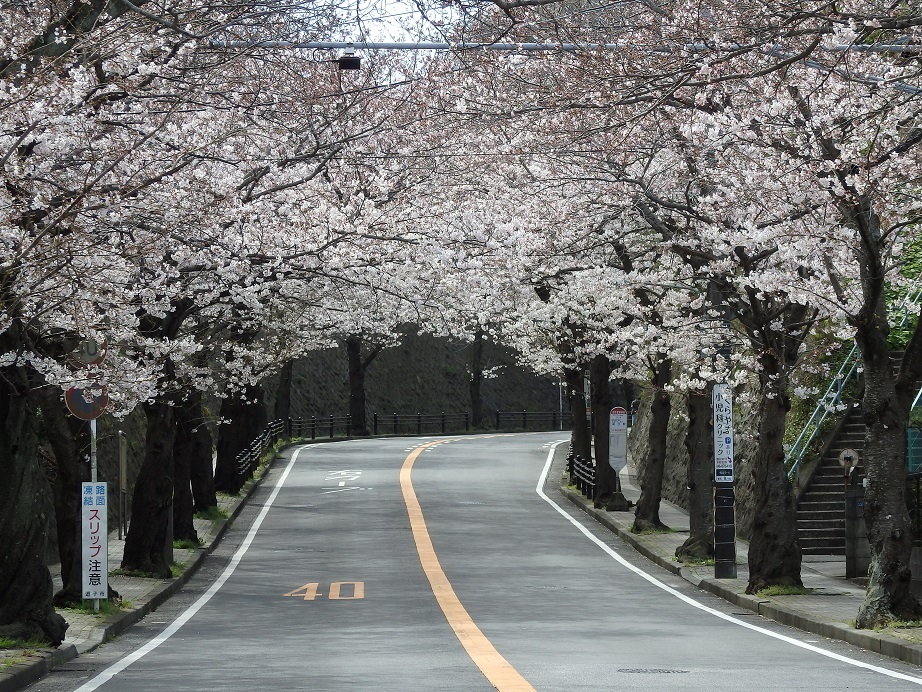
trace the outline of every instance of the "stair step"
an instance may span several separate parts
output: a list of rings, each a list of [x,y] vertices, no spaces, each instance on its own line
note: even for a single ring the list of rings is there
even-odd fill
[[[844,503],[833,506],[825,505],[819,507],[811,505],[805,506],[802,503],[797,506],[797,516],[805,518],[834,520],[839,519],[844,519],[845,515],[844,508]]]
[[[802,555],[845,555],[844,540],[840,549],[838,546],[821,546],[817,547],[813,546],[807,546],[801,545],[801,551]]]
[[[829,519],[822,518],[802,517],[798,516],[797,520],[798,526],[798,531],[810,531],[837,530],[844,525],[844,517]],[[841,530],[844,532],[844,528]]]
[[[802,549],[831,549],[841,550],[844,554],[845,548],[845,536],[839,537],[808,537],[798,534],[798,541]]]
[[[844,515],[844,500],[838,501],[812,501],[805,498],[798,503],[797,511],[837,511],[835,512],[841,511]]]
[[[799,526],[798,535],[799,539],[815,540],[822,539],[837,539],[841,538],[844,542],[845,534],[844,522],[839,526],[824,526],[820,528],[811,528]]]

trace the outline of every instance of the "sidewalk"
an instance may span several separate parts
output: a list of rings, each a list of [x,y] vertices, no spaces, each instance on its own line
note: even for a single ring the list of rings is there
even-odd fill
[[[112,606],[108,613],[88,613],[67,609],[57,609],[69,624],[64,643],[56,649],[0,650],[0,692],[13,692],[39,679],[55,666],[69,661],[117,635],[154,610],[182,588],[221,539],[226,530],[257,486],[259,481],[249,481],[239,496],[218,495],[218,505],[227,518],[212,520],[195,518],[194,525],[203,545],[198,549],[174,549],[174,568],[180,573],[173,579],[161,579],[110,575],[109,582],[122,598],[121,607]],[[116,530],[109,535],[108,557],[110,570],[116,570],[121,564],[124,545]],[[61,588],[60,565],[51,565],[55,593]]]
[[[832,639],[839,639],[860,647],[916,665],[922,665],[922,628],[891,628],[881,631],[855,629],[854,622],[865,595],[864,588],[846,579],[844,556],[803,556],[802,579],[805,587],[814,590],[810,595],[748,596],[745,592],[749,577],[747,541],[737,540],[737,579],[714,579],[714,565],[686,565],[676,560],[675,551],[689,536],[689,521],[687,512],[663,500],[660,510],[660,519],[675,532],[638,535],[630,532],[634,517],[633,510],[625,512],[610,512],[595,509],[581,494],[567,487],[565,475],[560,488],[568,499],[660,567],[680,576],[697,587],[721,597],[735,605],[789,626]],[[641,493],[629,478],[622,479],[624,496],[635,504]]]

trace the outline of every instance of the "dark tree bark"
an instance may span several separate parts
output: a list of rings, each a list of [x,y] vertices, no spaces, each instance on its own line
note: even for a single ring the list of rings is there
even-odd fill
[[[687,480],[689,492],[688,508],[690,527],[689,537],[676,551],[677,558],[684,561],[705,560],[714,556],[713,529],[713,436],[710,421],[712,413],[711,397],[705,392],[689,391],[687,395],[687,410],[689,421],[685,442],[689,457]]]
[[[192,486],[193,467],[200,472],[207,467],[211,490],[211,497],[215,496],[211,471],[212,453],[211,436],[205,424],[201,393],[193,390],[177,409],[177,426],[174,447],[175,470],[173,508],[173,539],[198,541],[193,521],[196,504]],[[217,505],[216,497],[211,505]]]
[[[478,429],[483,427],[484,419],[483,402],[481,388],[483,377],[483,367],[484,333],[482,329],[477,328],[471,348],[471,363],[469,388],[471,412],[471,423],[473,428]]]
[[[584,395],[584,383],[582,369],[575,365],[565,367],[564,375],[567,386],[567,393],[572,419],[572,429],[571,436],[573,453],[587,460],[592,459],[591,446],[591,440]]]
[[[651,373],[651,380],[653,387],[650,424],[648,437],[647,454],[640,479],[641,493],[635,511],[635,518],[631,531],[637,533],[648,531],[661,531],[667,528],[659,517],[665,461],[667,432],[671,409],[671,402],[669,394],[665,388],[671,380],[672,363],[669,358],[664,357],[655,363]]]
[[[0,372],[0,455],[4,480],[0,485],[0,636],[5,637],[48,641],[56,647],[62,643],[68,624],[54,609],[52,579],[44,560],[52,506],[51,491],[46,477],[37,459],[36,412],[30,393],[32,384],[25,368],[5,367]],[[16,330],[15,324],[0,340],[0,350],[8,352],[17,350],[10,333]]]
[[[346,345],[348,360],[348,369],[350,400],[349,411],[351,416],[352,434],[359,436],[365,436],[369,435],[366,418],[365,370],[362,360],[362,338],[357,336],[351,336],[346,339]]]
[[[279,383],[278,390],[275,402],[274,419],[279,420],[288,420],[291,416],[291,392],[293,384],[293,378],[294,360],[289,360],[282,366],[279,376]]]
[[[348,360],[350,403],[350,411],[352,427],[352,434],[358,436],[366,436],[370,434],[367,423],[366,407],[365,377],[367,369],[384,347],[376,346],[363,355],[363,340],[361,336],[353,335],[346,339],[346,345]]]
[[[217,505],[213,460],[214,446],[211,433],[205,422],[205,417],[200,394],[197,404],[197,412],[190,415],[190,419],[200,421],[195,430],[195,440],[194,444],[197,451],[190,455],[191,464],[190,469],[190,479],[193,501],[193,512],[200,512]]]
[[[147,435],[144,459],[136,481],[132,503],[132,513],[121,566],[125,570],[151,573],[161,578],[171,578],[171,572],[166,544],[171,510],[174,481],[174,463],[173,450],[176,427],[173,407],[160,399],[143,405],[147,421]]]
[[[863,304],[853,324],[862,357],[865,384],[862,412],[866,425],[864,461],[868,481],[864,505],[864,513],[871,553],[871,564],[865,600],[859,611],[856,626],[860,628],[874,628],[895,619],[911,621],[922,617],[922,605],[911,592],[910,558],[912,547],[912,529],[905,498],[906,481],[907,433],[909,410],[922,370],[922,319],[919,320],[904,354],[898,374],[894,375],[888,340],[889,329],[885,292],[883,245],[880,222],[868,199],[848,209],[852,222],[859,232],[862,248],[861,280]]]
[[[611,511],[624,511],[631,507],[622,494],[618,474],[612,467],[609,460],[609,412],[613,406],[610,383],[611,365],[607,356],[597,354],[590,363],[590,376],[592,384],[592,407],[595,412],[594,421],[594,441],[596,457],[595,475],[596,491],[594,506]]]
[[[87,423],[68,414],[60,390],[54,387],[45,386],[38,389],[46,438],[55,456],[57,472],[54,485],[55,511],[59,555],[63,587],[54,597],[55,606],[69,606],[82,601],[81,547],[80,526],[80,483],[91,480],[84,460],[88,454],[89,446],[88,428]]]
[[[749,564],[750,576],[746,591],[751,594],[772,585],[801,586],[801,552],[797,538],[796,509],[792,490],[785,465],[785,454],[783,443],[786,415],[790,408],[787,368],[777,360],[771,352],[764,350],[759,359],[762,390],[759,403],[758,420],[758,444],[753,461],[753,471],[755,494],[755,507],[749,551]]]
[[[221,411],[222,424],[218,428],[217,459],[215,477],[215,488],[219,491],[234,494],[239,492],[243,482],[239,477],[236,457],[242,451],[259,435],[268,423],[261,385],[249,385],[244,391],[242,399],[233,395],[222,400]]]

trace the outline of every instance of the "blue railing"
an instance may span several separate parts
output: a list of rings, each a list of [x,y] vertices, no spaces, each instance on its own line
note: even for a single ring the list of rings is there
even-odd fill
[[[823,424],[831,414],[838,410],[842,402],[842,395],[846,385],[862,373],[861,356],[857,343],[854,343],[846,358],[824,394],[819,400],[816,408],[797,439],[791,446],[786,455],[786,463],[789,468],[788,476],[792,480],[796,478],[801,463],[811,444],[819,434]],[[903,327],[916,312],[922,298],[922,286],[918,286],[919,277],[916,284],[908,292],[899,305],[891,314],[900,315],[900,319],[892,326]],[[913,405],[917,403],[922,395],[921,388]]]

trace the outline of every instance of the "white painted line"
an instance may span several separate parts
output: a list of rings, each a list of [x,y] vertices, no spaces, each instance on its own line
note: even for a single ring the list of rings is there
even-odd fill
[[[922,678],[911,676],[863,662],[832,652],[738,619],[702,604],[683,594],[628,562],[586,528],[574,519],[562,508],[544,493],[543,488],[553,460],[556,448],[566,440],[555,443],[551,448],[545,465],[536,487],[537,494],[548,503],[562,516],[621,565],[655,586],[667,592],[685,603],[717,617],[745,628],[841,662],[857,667],[876,672],[889,677],[906,681],[922,686]]]
[[[224,571],[206,592],[169,625],[166,629],[143,646],[121,659],[77,689],[75,692],[93,692],[116,675],[158,647],[169,639],[205,605],[221,588],[233,573],[255,538],[256,534],[289,474],[300,453],[309,445],[305,445],[296,450],[273,490],[265,505],[256,519],[243,542],[231,559]]]

